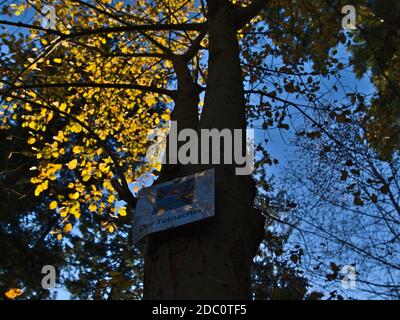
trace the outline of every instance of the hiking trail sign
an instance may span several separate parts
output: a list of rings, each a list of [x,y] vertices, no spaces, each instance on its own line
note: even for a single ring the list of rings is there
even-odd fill
[[[133,241],[136,243],[149,234],[174,228],[183,225],[208,218],[215,215],[215,177],[214,168],[206,171],[149,187],[140,191],[133,221]]]

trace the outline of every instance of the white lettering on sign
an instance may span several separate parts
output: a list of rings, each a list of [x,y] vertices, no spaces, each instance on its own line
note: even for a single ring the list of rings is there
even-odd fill
[[[214,190],[215,180],[214,168],[200,173],[160,184],[144,189],[139,192],[138,199],[133,222],[133,237],[134,243],[138,242],[145,236],[152,233],[170,229],[183,225],[208,218],[215,215],[215,194]]]

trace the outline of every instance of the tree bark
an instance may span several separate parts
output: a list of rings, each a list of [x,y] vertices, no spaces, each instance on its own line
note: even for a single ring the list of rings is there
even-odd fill
[[[216,217],[177,228],[173,230],[150,235],[147,239],[147,248],[145,256],[145,299],[247,299],[251,297],[250,275],[252,260],[255,255],[264,233],[264,220],[261,214],[253,208],[255,186],[250,176],[235,176],[234,165],[197,165],[172,168],[167,165],[163,177],[173,178],[214,167],[216,174]],[[197,87],[189,82],[182,82],[176,102],[177,119],[189,127],[227,129],[246,129],[245,104],[243,82],[241,74],[237,36],[236,8],[226,0],[209,0],[208,5],[209,59],[209,68],[204,110],[198,125],[193,116],[193,109],[197,110],[197,101],[189,92]]]

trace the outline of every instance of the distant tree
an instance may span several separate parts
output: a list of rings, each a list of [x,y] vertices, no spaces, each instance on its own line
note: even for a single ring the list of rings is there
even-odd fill
[[[400,88],[399,84],[400,72],[400,5],[398,1],[391,2],[380,0],[367,1],[363,9],[359,27],[353,38],[354,43],[350,48],[353,55],[352,61],[357,75],[360,77],[368,73],[377,89],[376,95],[371,100],[363,125],[366,130],[366,136],[370,143],[379,151],[379,156],[389,159],[395,150],[399,150],[400,146]]]

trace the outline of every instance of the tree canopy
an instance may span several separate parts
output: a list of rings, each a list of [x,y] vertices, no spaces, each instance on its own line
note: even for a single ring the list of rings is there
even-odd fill
[[[155,130],[167,130],[170,119],[189,125],[203,116],[204,92],[208,89],[210,32],[207,13],[213,1],[160,1],[74,0],[52,1],[3,1],[0,22],[1,188],[6,196],[1,200],[0,229],[1,244],[9,257],[20,251],[36,270],[44,264],[54,264],[65,270],[64,283],[74,298],[139,298],[142,293],[142,262],[139,248],[131,249],[130,228],[138,191],[158,179],[162,167],[159,159],[150,157],[148,151],[152,142],[149,138]],[[399,38],[400,4],[383,1],[354,1],[357,12],[357,30],[343,30],[341,9],[346,1],[279,1],[229,1],[235,19],[240,50],[239,56],[246,99],[245,111],[248,125],[262,132],[258,138],[256,171],[257,195],[255,206],[267,216],[267,228],[254,273],[254,296],[258,298],[320,298],[319,292],[306,296],[309,284],[300,271],[304,248],[297,244],[289,250],[287,242],[293,230],[301,228],[296,213],[302,217],[313,211],[292,191],[295,184],[284,179],[278,183],[285,192],[274,190],[269,169],[279,164],[270,152],[267,135],[272,131],[295,135],[301,150],[311,150],[312,158],[300,158],[305,170],[299,173],[294,169],[292,176],[299,175],[314,197],[322,190],[337,198],[322,197],[322,201],[335,206],[344,205],[349,210],[368,204],[386,225],[384,240],[396,244],[385,246],[386,253],[392,252],[398,243],[398,216],[391,216],[399,210],[398,169],[399,125]],[[0,271],[5,280],[0,282],[0,291],[23,287],[27,296],[48,297],[48,293],[35,289],[42,274],[35,270],[36,278],[30,278],[26,267],[11,271],[18,263],[1,262]],[[398,261],[371,253],[361,236],[355,244],[362,256],[378,258],[377,263],[390,264],[398,270]],[[353,73],[360,79],[370,76],[371,94],[346,85],[347,72]],[[189,96],[194,99],[194,120],[189,117],[177,118],[176,110]],[[332,172],[336,173],[337,184],[328,184]],[[283,222],[289,230],[273,229]],[[350,196],[350,205],[337,202]],[[310,165],[317,158],[323,168]],[[266,278],[275,279],[274,284],[263,282]]]

